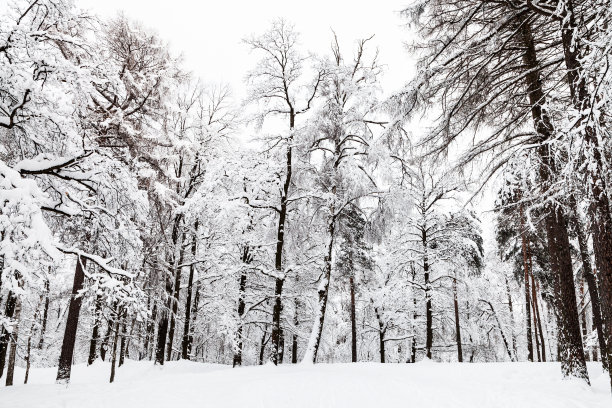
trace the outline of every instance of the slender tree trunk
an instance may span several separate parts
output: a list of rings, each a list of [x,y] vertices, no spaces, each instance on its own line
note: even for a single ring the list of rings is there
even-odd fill
[[[94,325],[92,331],[92,336],[90,342],[89,355],[87,364],[90,365],[96,360],[97,356],[97,343],[99,339],[99,329],[101,321],[100,317],[101,304],[102,300],[100,295],[98,295],[95,302],[94,319]]]
[[[356,318],[355,295],[355,290],[354,277],[352,273],[349,279],[350,289],[350,301],[351,303],[350,308],[351,330],[351,352],[352,362],[357,362],[357,329]]]
[[[100,356],[102,360],[102,361],[106,361],[106,354],[108,350],[109,346],[109,342],[112,330],[112,321],[113,320],[109,319],[106,332],[100,346]]]
[[[10,341],[10,334],[6,327],[2,326],[1,330],[0,339],[0,377],[2,377],[4,372],[5,365],[9,341]],[[7,299],[5,305],[5,310],[4,314],[5,318],[9,319],[13,318],[15,310],[15,306],[17,301],[17,297],[13,291],[9,291]]]
[[[126,349],[126,334],[127,336],[126,318],[125,311],[122,318],[121,328],[120,349],[118,365],[120,367],[124,364]]]
[[[523,205],[521,204],[520,208],[521,226],[521,237],[523,262],[525,293],[525,310],[526,332],[528,356],[528,361],[533,361],[533,341],[532,337],[531,314],[530,287],[529,274],[528,261],[529,253],[528,255],[527,239],[525,236],[525,221]]]
[[[482,299],[480,299],[480,301],[486,303],[489,307],[497,324],[501,337],[510,360],[512,360],[512,354],[506,337],[504,333],[503,329],[496,312],[493,306],[489,301]],[[472,358],[470,358],[470,362],[472,362],[473,354],[472,352]]]
[[[579,217],[575,199],[572,195],[570,198],[571,212],[571,221],[574,227],[579,245],[579,249],[582,266],[582,274],[587,283],[587,287],[591,303],[593,325],[595,326],[597,333],[599,347],[602,351],[602,365],[605,370],[609,370],[606,349],[606,343],[601,312],[601,305],[597,281],[594,275],[585,232],[583,228],[583,224]]]
[[[182,358],[188,360],[190,359],[193,340],[193,337],[191,333],[191,314],[193,287],[193,283],[195,268],[194,262],[196,257],[197,249],[197,242],[198,220],[196,220],[194,226],[194,232],[191,249],[192,251],[192,262],[190,266],[187,290],[187,296],[185,308],[185,314],[184,329],[182,343]]]
[[[298,308],[299,304],[297,298],[294,301],[294,325],[295,331],[292,335],[292,355],[291,359],[292,364],[296,364],[298,360],[298,334],[297,336],[299,325],[298,312]]]
[[[116,318],[114,330],[114,336],[112,348],[111,362],[111,366],[110,383],[114,382],[116,369],[117,351],[117,346],[119,334],[120,323],[120,316],[117,315]]]
[[[15,316],[16,324],[11,333],[10,337],[9,358],[7,367],[6,380],[5,386],[13,386],[14,369],[15,367],[16,353],[19,335],[20,320],[21,314],[21,301],[18,299],[16,303],[15,310]]]
[[[77,295],[83,287],[84,277],[84,269],[86,266],[86,259],[79,256],[76,263],[73,285],[69,306],[68,314],[56,378],[56,383],[68,383],[70,380],[71,368],[78,325],[80,310],[82,302],[82,297]]]
[[[422,246],[424,250],[423,266],[424,274],[426,309],[426,342],[425,346],[426,352],[426,356],[428,359],[432,359],[433,336],[433,325],[432,298],[432,292],[429,269],[429,263],[427,253],[427,246],[428,244],[426,230],[423,226],[422,231]]]
[[[38,350],[42,350],[44,343],[44,338],[46,331],[48,316],[49,304],[50,300],[49,296],[50,290],[50,283],[48,279],[45,279],[45,298],[44,307],[43,311],[41,324],[40,337],[38,345]]]
[[[537,288],[538,286],[532,274],[532,280],[533,296],[532,296],[535,309],[535,315],[540,342],[541,352],[541,361],[546,362],[546,350],[542,325],[539,309],[538,303]]]
[[[379,325],[379,347],[380,359],[380,363],[385,363],[385,342],[384,340],[386,329],[381,317],[379,310],[376,306],[374,309]]]
[[[271,336],[272,342],[272,362],[276,365],[279,360],[279,351],[281,326],[280,324],[282,312],[282,291],[285,278],[285,273],[283,270],[283,253],[286,219],[288,208],[288,201],[292,175],[292,155],[293,133],[295,122],[295,114],[292,106],[290,108],[289,121],[291,137],[289,138],[286,150],[286,173],[281,198],[277,234],[277,239],[275,259],[275,267],[277,276],[275,280],[275,288],[273,312],[272,332]]]
[[[453,287],[453,298],[454,302],[455,322],[456,336],[457,352],[458,362],[463,362],[463,358],[461,336],[461,329],[459,315],[458,297],[457,284],[457,280],[455,276],[452,283]]]
[[[505,275],[505,281],[507,293],[509,312],[510,316],[511,330],[511,339],[512,345],[513,357],[512,361],[516,361],[517,357],[517,351],[516,338],[514,330],[514,326],[515,322],[514,323],[513,305],[510,287],[509,282]]]
[[[243,247],[242,261],[243,263],[243,269],[240,278],[239,285],[238,308],[238,319],[239,321],[236,336],[236,348],[233,359],[233,367],[242,365],[243,341],[243,319],[245,311],[245,292],[246,288],[247,272],[244,268],[252,261],[252,257],[248,244]]]
[[[24,379],[24,384],[27,384],[29,378],[29,374],[31,365],[31,361],[32,335],[34,328],[34,324],[30,329],[30,333],[28,337],[27,344],[25,362],[26,360],[26,369]]]
[[[147,321],[146,328],[146,333],[145,337],[144,348],[147,358],[150,359],[152,358],[152,347],[149,346],[152,344],[152,340],[155,335],[155,325],[157,318],[157,302],[154,302],[153,309],[151,314],[151,318]]]
[[[171,300],[172,304],[168,336],[167,355],[168,362],[172,359],[173,343],[176,325],[176,318],[178,310],[178,306],[180,297],[180,287],[182,271],[182,265],[184,257],[184,252],[183,243],[185,240],[185,234],[183,233],[178,244],[180,248],[179,251],[178,264],[174,266],[174,275],[175,279],[173,288],[173,292]]]
[[[566,218],[563,209],[548,203],[545,208],[546,214],[544,221],[546,229],[551,271],[554,278],[554,297],[558,328],[558,340],[562,372],[564,376],[581,378],[590,383],[587,371],[580,331],[569,241]],[[535,129],[540,138],[538,152],[541,162],[539,173],[544,191],[554,181],[551,173],[555,168],[554,157],[550,151],[550,145],[545,142],[552,138],[554,131],[553,125],[544,108],[546,104],[545,95],[542,88],[540,66],[536,52],[535,44],[529,23],[524,21],[521,28],[522,37],[526,51],[523,58],[527,72],[525,76],[527,90]]]
[[[323,329],[331,277],[332,261],[332,256],[335,233],[335,216],[332,215],[328,228],[328,237],[327,252],[324,261],[324,274],[322,277],[323,281],[319,284],[317,309],[316,311],[314,325],[306,352],[304,356],[304,361],[315,363],[319,347]],[[332,205],[332,214],[335,211]]]
[[[537,361],[541,363],[542,359],[540,345],[540,339],[539,335],[541,335],[538,330],[538,325],[541,331],[541,326],[539,323],[536,311],[536,295],[535,280],[533,274],[532,254],[529,242],[528,244],[529,266],[529,277],[531,280],[531,301],[533,321],[535,343],[536,347]]]

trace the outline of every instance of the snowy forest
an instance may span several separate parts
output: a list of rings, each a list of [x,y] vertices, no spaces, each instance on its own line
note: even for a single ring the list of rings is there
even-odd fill
[[[318,387],[355,371],[381,384],[396,375],[449,375],[431,387],[439,391],[470,375],[495,378],[501,389],[520,375],[526,399],[468,405],[523,407],[556,394],[558,407],[610,406],[612,342],[612,147],[612,3],[608,0],[407,0],[403,10],[388,10],[390,24],[402,24],[406,34],[405,52],[416,62],[396,90],[382,87],[387,64],[379,55],[376,32],[366,27],[363,38],[349,38],[326,26],[329,47],[311,50],[302,43],[300,27],[270,10],[265,31],[241,33],[243,47],[254,57],[240,89],[196,75],[184,66],[180,49],[146,25],[119,12],[111,17],[97,15],[68,0],[9,0],[0,8],[0,407],[97,406],[117,390],[123,376],[158,375],[141,394],[172,393],[171,369],[189,371],[193,389],[213,384],[215,376],[226,376],[225,398],[241,394],[239,375],[293,385],[302,369],[309,379],[303,387]],[[78,392],[78,376],[96,372],[95,379],[67,406],[62,393]],[[291,406],[273,387],[261,406]],[[415,406],[444,406],[431,395]],[[372,399],[365,382],[360,383],[363,404]],[[128,398],[109,406],[142,406]]]

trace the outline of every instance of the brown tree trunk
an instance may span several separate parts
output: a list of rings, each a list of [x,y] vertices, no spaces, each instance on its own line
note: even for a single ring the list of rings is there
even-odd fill
[[[554,280],[554,293],[555,311],[557,316],[559,348],[562,372],[564,376],[581,378],[590,384],[586,365],[580,331],[569,241],[566,218],[563,209],[548,203],[545,208],[547,213],[544,220],[546,229],[551,270]],[[542,185],[545,191],[552,182],[553,176],[552,172],[555,168],[554,157],[551,153],[549,144],[544,143],[552,138],[554,130],[551,122],[544,108],[546,102],[541,81],[540,65],[537,59],[535,44],[529,23],[524,21],[521,28],[522,38],[526,49],[523,59],[528,73],[525,76],[528,95],[535,129],[540,138],[538,152],[541,162],[539,173]]]
[[[535,308],[535,316],[537,324],[537,328],[539,335],[541,351],[541,361],[546,362],[546,351],[543,332],[542,323],[539,310],[538,301],[537,291],[538,286],[532,274],[533,301]]]
[[[80,310],[82,302],[82,297],[77,295],[83,287],[84,277],[84,269],[86,266],[86,259],[79,256],[76,263],[73,285],[69,306],[68,315],[63,340],[56,379],[56,383],[68,383],[70,380],[71,368],[78,325]]]
[[[350,291],[350,308],[351,330],[351,362],[357,362],[357,332],[356,315],[355,294],[355,290],[354,277],[352,273],[349,279]]]

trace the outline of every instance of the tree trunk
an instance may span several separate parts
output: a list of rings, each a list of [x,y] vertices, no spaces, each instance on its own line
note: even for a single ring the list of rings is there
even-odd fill
[[[452,283],[453,287],[453,298],[454,302],[455,322],[456,336],[457,352],[458,362],[463,362],[463,358],[461,338],[461,329],[459,317],[458,295],[457,290],[457,280],[455,276]]]
[[[243,339],[243,320],[245,309],[245,292],[246,288],[247,272],[244,265],[250,264],[252,257],[248,244],[243,247],[242,261],[243,265],[243,269],[240,277],[239,286],[238,307],[237,311],[239,321],[236,336],[236,348],[233,359],[233,367],[242,365]]]
[[[120,349],[118,365],[120,368],[124,363],[126,351],[126,334],[127,336],[126,318],[125,311],[122,318],[121,329]]]
[[[112,348],[111,362],[111,366],[110,383],[114,382],[116,369],[117,346],[119,334],[120,320],[120,316],[117,314],[116,318],[114,330],[114,336]]]
[[[357,328],[356,319],[355,296],[355,290],[354,277],[352,273],[349,279],[350,289],[350,308],[351,330],[351,354],[352,362],[357,362]]]
[[[426,352],[426,356],[428,359],[432,359],[433,336],[433,328],[432,295],[432,290],[430,281],[429,264],[427,254],[427,246],[428,244],[426,230],[423,226],[422,231],[422,246],[424,250],[423,266],[424,274],[426,309],[426,342],[425,346]]]
[[[532,273],[532,282],[533,296],[532,296],[535,309],[535,317],[537,324],[537,330],[539,334],[540,343],[541,351],[541,361],[546,362],[546,350],[543,331],[539,309],[538,303],[537,288],[538,287]]]
[[[16,324],[11,333],[10,338],[10,347],[9,358],[7,368],[6,381],[5,386],[13,386],[13,381],[17,346],[18,342],[20,321],[21,311],[21,301],[18,299],[16,303],[15,310],[15,316]]]
[[[551,270],[554,280],[554,293],[555,311],[557,316],[559,348],[562,372],[565,377],[574,377],[581,378],[590,384],[586,365],[580,331],[572,267],[572,263],[566,218],[563,209],[549,203],[544,207],[547,213],[544,220],[546,229]],[[539,173],[544,192],[553,181],[551,171],[555,168],[554,157],[550,151],[550,146],[545,142],[552,138],[554,129],[545,109],[546,104],[545,95],[542,88],[540,67],[530,26],[528,22],[523,22],[521,29],[522,37],[526,49],[523,59],[526,66],[527,73],[525,77],[534,126],[540,138],[538,152],[541,162]]]
[[[540,334],[538,328],[538,326],[541,331],[541,326],[538,320],[536,309],[536,295],[535,280],[533,275],[533,271],[532,256],[530,246],[528,242],[529,264],[529,276],[531,280],[531,302],[533,319],[534,325],[534,334],[537,356],[537,361],[541,363],[542,359],[540,345]]]
[[[529,256],[527,246],[527,239],[525,236],[525,221],[523,205],[521,204],[520,208],[521,226],[521,237],[523,261],[525,296],[525,310],[526,332],[527,342],[528,358],[527,356],[528,361],[533,361],[533,341],[532,337],[531,314],[530,285],[529,277],[528,258]]]
[[[88,359],[88,365],[93,364],[97,357],[97,344],[99,337],[100,318],[100,314],[101,304],[102,300],[100,295],[98,295],[95,302],[94,321],[94,325],[92,331],[92,336],[90,342],[89,354]]]
[[[71,368],[78,325],[80,310],[82,302],[82,297],[77,295],[83,287],[84,275],[84,269],[86,266],[86,259],[78,256],[76,264],[72,292],[70,300],[68,314],[62,346],[56,379],[56,383],[68,383],[70,380]]]
[[[100,356],[102,360],[102,361],[106,361],[106,354],[108,350],[109,344],[109,340],[111,335],[112,327],[112,320],[109,319],[109,321],[107,325],[107,329],[104,337],[101,343],[100,348]]]
[[[295,331],[292,335],[292,361],[291,359],[292,364],[296,364],[298,360],[298,336],[297,336],[299,324],[298,313],[298,302],[297,297],[294,301],[294,325]]]
[[[0,377],[2,377],[4,372],[5,365],[8,347],[10,340],[10,334],[6,327],[2,326],[1,330],[0,339]],[[5,312],[4,314],[5,318],[9,319],[13,318],[15,310],[17,299],[13,291],[9,291],[7,299],[5,305]]]
[[[190,359],[193,340],[193,337],[191,333],[191,309],[192,305],[193,283],[195,268],[195,261],[197,250],[197,242],[198,220],[196,220],[194,226],[194,232],[191,249],[192,251],[192,262],[190,266],[185,309],[185,314],[184,329],[182,343],[182,358],[188,360]]]
[[[380,363],[385,363],[385,343],[384,338],[386,330],[385,326],[381,318],[381,316],[377,307],[374,308],[379,325],[379,347],[380,359]]]
[[[185,234],[183,233],[179,242],[178,241],[179,249],[178,265],[174,265],[174,275],[175,279],[173,287],[173,293],[171,299],[172,304],[168,336],[167,355],[168,362],[172,359],[173,343],[176,325],[176,319],[180,295],[180,287],[182,271],[182,265],[184,257],[184,252],[183,243],[185,239]]]
[[[45,299],[43,312],[41,324],[40,339],[38,345],[38,350],[42,350],[44,343],[44,338],[46,331],[48,316],[49,305],[50,299],[49,300],[50,287],[50,283],[47,278],[45,281]]]
[[[281,331],[280,323],[282,311],[282,290],[285,277],[285,273],[282,268],[285,227],[288,208],[288,198],[292,175],[292,153],[293,133],[295,121],[295,114],[293,108],[290,106],[289,121],[291,136],[288,141],[286,152],[286,174],[281,197],[277,234],[277,239],[275,259],[275,267],[277,276],[275,280],[275,288],[273,312],[272,332],[271,336],[272,342],[272,362],[276,365],[279,359],[280,333]]]
[[[505,281],[507,293],[509,312],[510,316],[511,330],[511,337],[513,356],[512,361],[516,361],[517,357],[517,351],[516,338],[514,330],[514,322],[513,305],[510,287],[509,282],[505,275]]]
[[[591,303],[593,325],[595,326],[597,333],[599,347],[602,351],[602,365],[605,370],[609,370],[606,349],[606,344],[601,311],[601,305],[597,281],[594,275],[585,232],[583,228],[583,224],[579,217],[577,207],[574,196],[570,196],[571,214],[571,220],[578,240],[580,256],[582,265],[582,274],[587,283],[587,287]]]

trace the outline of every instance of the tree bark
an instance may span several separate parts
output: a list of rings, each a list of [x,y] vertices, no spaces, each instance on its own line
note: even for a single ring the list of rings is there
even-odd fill
[[[527,342],[528,358],[527,356],[528,361],[533,361],[534,354],[533,353],[533,344],[531,320],[531,311],[530,288],[528,260],[527,238],[525,236],[525,222],[523,205],[521,204],[520,208],[521,226],[521,237],[523,261],[525,296],[525,312],[526,332]]]
[[[544,221],[547,234],[548,249],[552,274],[554,278],[554,298],[558,327],[558,340],[562,372],[564,376],[580,378],[590,383],[587,371],[580,331],[569,241],[566,216],[563,209],[549,203],[545,206],[546,214]],[[535,129],[539,137],[540,146],[537,151],[541,161],[539,173],[544,191],[553,181],[551,172],[555,168],[554,157],[550,150],[550,145],[545,142],[553,137],[554,129],[545,109],[546,103],[541,81],[540,65],[537,59],[535,44],[529,23],[524,21],[521,27],[522,38],[526,49],[523,59],[528,72],[525,76],[528,95]]]
[[[8,347],[10,340],[10,334],[8,330],[3,326],[2,327],[0,337],[0,377],[2,377],[4,372],[5,365]],[[11,319],[14,315],[17,298],[13,291],[9,291],[7,299],[5,305],[5,310],[4,315],[7,319]]]
[[[243,268],[240,278],[239,285],[238,308],[237,307],[238,317],[238,322],[239,320],[236,336],[236,350],[233,359],[233,367],[242,365],[243,341],[243,319],[245,311],[245,292],[246,288],[247,272],[244,268],[245,266],[251,263],[252,257],[249,246],[245,245],[243,248],[242,258]]]
[[[190,360],[193,338],[191,331],[191,313],[193,289],[193,283],[195,268],[194,262],[196,257],[197,249],[197,240],[198,222],[196,219],[194,226],[194,232],[191,249],[192,253],[192,262],[190,266],[187,290],[187,295],[185,309],[185,314],[184,329],[182,343],[182,358]]]
[[[350,308],[351,330],[351,362],[357,362],[357,329],[356,318],[355,295],[355,290],[354,277],[352,273],[349,279],[350,291]]]
[[[112,348],[111,365],[110,383],[114,382],[116,369],[117,351],[117,346],[119,334],[120,320],[120,316],[116,316],[114,331],[114,336]]]
[[[533,296],[532,296],[535,309],[535,316],[537,324],[537,328],[539,335],[541,351],[541,361],[546,362],[546,350],[542,325],[539,309],[538,302],[537,290],[538,286],[532,274],[532,284]]]
[[[453,287],[453,298],[454,302],[455,322],[456,336],[457,352],[458,362],[463,362],[463,358],[461,336],[461,329],[459,315],[458,297],[457,284],[457,280],[455,276],[452,283]]]
[[[5,386],[12,386],[13,384],[14,371],[15,365],[17,344],[18,344],[20,322],[21,312],[21,301],[18,299],[16,303],[15,310],[15,316],[16,324],[11,333],[10,338],[10,347],[9,358],[7,368],[6,381]]]
[[[42,350],[44,343],[44,338],[46,331],[48,316],[49,304],[50,300],[49,296],[50,290],[50,283],[47,278],[45,281],[45,299],[43,312],[41,324],[40,339],[38,345],[38,350]]]
[[[424,226],[421,231],[422,237],[422,244],[424,252],[423,265],[425,290],[426,310],[426,342],[425,346],[426,352],[426,356],[429,360],[432,358],[433,336],[433,328],[432,295],[432,290],[430,281],[429,264],[427,253],[427,246],[428,244],[426,230]]]
[[[90,342],[89,354],[88,359],[88,365],[93,364],[97,357],[97,343],[99,339],[99,329],[101,321],[100,317],[100,313],[101,305],[102,300],[100,295],[98,295],[95,302],[94,319],[94,325],[92,331],[92,336]]]
[[[84,269],[86,266],[86,259],[79,256],[76,263],[73,285],[69,306],[68,314],[59,362],[56,380],[57,383],[68,383],[70,380],[71,368],[78,325],[80,310],[82,302],[82,297],[77,295],[83,287],[84,277]]]

